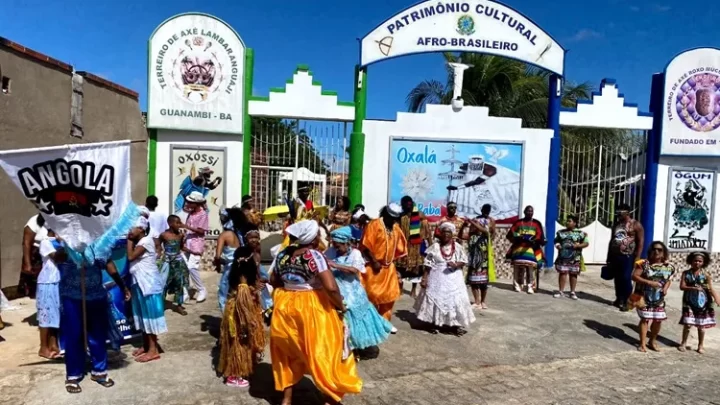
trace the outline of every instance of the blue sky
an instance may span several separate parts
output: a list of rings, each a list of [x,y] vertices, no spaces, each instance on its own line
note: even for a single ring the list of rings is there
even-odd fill
[[[379,23],[415,1],[411,0],[369,0],[350,2],[331,0],[268,0],[262,1],[198,0],[48,0],[42,1],[2,0],[3,11],[0,15],[0,35],[73,65],[79,70],[90,71],[141,93],[141,108],[145,109],[147,49],[147,39],[157,25],[174,14],[190,11],[199,11],[216,15],[234,27],[249,47],[256,49],[254,94],[266,95],[270,87],[283,86],[298,64],[308,64],[325,89],[338,91],[342,100],[352,101],[353,67],[358,57],[357,38],[363,36]],[[616,79],[627,100],[647,109],[651,75],[661,70],[675,54],[692,47],[717,45],[719,10],[701,5],[688,10],[679,0],[600,0],[589,2],[562,0],[545,1],[509,0],[507,4],[527,15],[569,50],[566,71],[567,79],[577,82],[590,82],[596,87],[604,76]],[[405,96],[420,80],[445,78],[441,55],[428,54],[396,59],[371,66],[368,77],[369,89],[368,116],[372,118],[394,118],[397,110],[405,110]]]

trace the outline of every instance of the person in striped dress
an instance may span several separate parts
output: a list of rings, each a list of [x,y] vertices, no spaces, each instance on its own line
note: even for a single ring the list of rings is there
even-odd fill
[[[546,242],[543,227],[541,222],[533,218],[534,210],[532,206],[527,206],[524,210],[524,217],[515,222],[507,233],[506,237],[512,244],[506,256],[512,263],[514,270],[514,291],[519,292],[525,289],[528,294],[533,294],[535,286],[534,277],[534,272],[544,264],[544,257],[542,249]]]

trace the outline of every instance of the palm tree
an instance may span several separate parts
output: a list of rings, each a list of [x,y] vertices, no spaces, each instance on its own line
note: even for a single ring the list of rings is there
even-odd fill
[[[547,114],[549,94],[549,73],[508,58],[474,53],[443,53],[445,63],[460,62],[471,65],[464,73],[462,96],[465,105],[488,107],[490,116],[520,118],[526,128],[547,128]],[[597,168],[587,164],[594,157],[598,146],[603,145],[607,152],[620,154],[619,150],[644,151],[644,139],[631,131],[614,129],[563,127],[560,132],[563,146],[574,151],[573,159],[561,159],[561,173],[572,173],[572,183],[591,183],[598,178]],[[423,81],[410,91],[406,99],[408,110],[412,112],[422,112],[427,104],[450,104],[453,94],[454,71],[448,65],[446,82],[435,80]],[[601,196],[599,189],[595,194],[587,193],[580,195],[573,188],[574,184],[561,184],[559,192],[561,210],[565,213],[579,213],[587,211],[588,204],[599,204],[608,205],[607,196]],[[578,100],[591,99],[592,87],[589,83],[576,84],[565,80],[561,102],[562,107],[575,107]]]
[[[521,118],[525,127],[538,128],[547,128],[548,87],[549,73],[514,60],[497,56],[472,53],[443,53],[445,63],[460,62],[472,65],[464,74],[464,84],[462,96],[466,105],[488,107],[491,116]],[[448,66],[446,83],[435,80],[423,81],[410,91],[406,99],[409,112],[422,112],[427,104],[450,104],[452,98],[453,80],[453,70]],[[580,128],[562,128],[563,143],[625,143],[633,139],[629,131],[610,129]],[[576,84],[566,80],[563,86],[562,107],[574,107],[578,100],[590,99],[593,87],[588,83]]]

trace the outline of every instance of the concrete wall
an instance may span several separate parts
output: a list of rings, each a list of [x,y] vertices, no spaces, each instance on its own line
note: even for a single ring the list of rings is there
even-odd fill
[[[129,139],[136,140],[147,140],[147,135],[142,120],[136,93],[89,73],[82,73],[85,78],[83,108],[83,138],[70,137],[71,125],[72,72],[74,67],[0,37],[0,71],[3,76],[10,78],[11,84],[9,95],[0,93],[0,150]],[[36,212],[33,206],[25,200],[3,171],[0,175],[0,189],[5,190],[0,196],[0,205],[3,209],[3,214],[0,218],[0,288],[17,286],[22,256],[21,244],[24,225]],[[132,144],[132,174],[133,196],[136,201],[144,201],[147,183],[147,142]]]
[[[425,138],[443,140],[458,140],[516,142],[524,142],[524,157],[521,176],[522,184],[521,207],[532,205],[535,211],[534,216],[542,221],[545,217],[548,174],[547,156],[549,156],[550,140],[553,135],[552,130],[522,128],[521,119],[489,117],[487,107],[466,107],[457,113],[448,105],[428,105],[425,113],[399,113],[396,121],[380,121],[366,120],[363,124],[363,130],[366,135],[365,144],[363,184],[363,202],[371,216],[376,216],[378,212],[388,201],[388,169],[390,137]]]

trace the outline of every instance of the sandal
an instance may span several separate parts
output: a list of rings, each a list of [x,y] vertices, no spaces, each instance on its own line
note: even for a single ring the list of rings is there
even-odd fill
[[[79,380],[66,380],[65,385],[66,391],[71,394],[78,394],[82,392],[82,389],[79,384]]]
[[[107,374],[100,376],[91,376],[91,380],[106,388],[109,388],[114,386],[115,384],[113,380],[107,377]]]
[[[147,363],[156,360],[158,360],[162,357],[158,354],[152,356],[146,353],[145,355],[139,356],[135,358],[135,362],[142,363]]]

